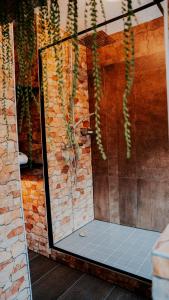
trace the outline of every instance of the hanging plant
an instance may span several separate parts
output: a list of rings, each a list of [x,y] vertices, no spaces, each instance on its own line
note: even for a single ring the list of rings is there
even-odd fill
[[[7,105],[8,97],[7,95],[8,85],[12,77],[12,48],[10,36],[10,29],[9,20],[7,16],[4,11],[0,10],[0,14],[1,28],[0,35],[1,33],[1,49],[2,69],[2,97],[0,100],[2,104],[2,112],[4,119],[4,120],[6,127],[6,142],[8,142],[9,136],[9,127],[7,119]]]
[[[100,124],[101,124],[100,117],[100,104],[102,96],[102,90],[101,73],[99,61],[98,47],[97,42],[97,11],[98,13],[97,6],[97,1],[95,0],[91,0],[90,2],[90,6],[91,24],[93,28],[93,43],[92,47],[93,63],[93,70],[94,88],[95,108],[95,122],[96,140],[98,148],[103,159],[106,160],[106,156],[103,144],[102,143],[102,138]]]
[[[29,158],[30,166],[32,165],[32,127],[31,108],[32,98],[37,103],[33,92],[32,75],[33,61],[35,56],[36,44],[35,20],[34,15],[34,7],[31,1],[21,1],[18,6],[18,10],[16,15],[15,30],[15,41],[17,57],[18,65],[18,77],[17,81],[16,94],[18,109],[18,115],[19,133],[22,129],[23,120],[25,119],[26,123],[28,140],[28,148],[29,146],[28,154]]]
[[[1,98],[2,106],[2,111],[6,127],[6,134],[7,132],[6,138],[6,142],[8,142],[9,136],[9,127],[7,119],[7,106],[6,108],[7,102],[7,96],[8,84],[10,80],[12,77],[12,52],[10,39],[10,35],[9,30],[10,32],[9,24],[3,24],[1,28],[2,42],[2,100]]]
[[[73,1],[69,0],[68,4],[67,25],[67,32],[69,32],[69,34],[73,35],[73,37],[71,41],[72,43],[72,51],[73,53],[72,58],[73,62],[72,69],[72,84],[71,93],[69,99],[69,119],[71,130],[71,145],[74,151],[75,157],[75,164],[79,157],[79,147],[78,143],[76,139],[75,124],[75,113],[74,109],[75,105],[75,99],[77,92],[78,85],[79,67],[79,51],[78,30],[78,5],[77,0]]]
[[[89,13],[91,4],[91,0],[86,0],[85,3],[84,19],[85,30],[86,28],[87,30],[88,21],[89,17]],[[100,5],[101,14],[103,18],[104,21],[106,21],[106,16],[104,6],[103,0],[97,0],[98,5]]]
[[[19,107],[19,131],[22,127],[23,121],[25,118],[28,131],[29,151],[29,157],[31,162],[32,152],[32,130],[31,108],[32,100],[37,103],[35,96],[33,92],[32,73],[33,60],[36,54],[37,36],[36,32],[34,7],[41,5],[39,14],[41,35],[40,48],[50,43],[58,43],[54,48],[56,67],[56,73],[58,80],[58,96],[61,101],[63,116],[66,128],[68,144],[75,149],[75,154],[78,158],[78,144],[76,135],[74,115],[75,99],[78,87],[79,65],[78,14],[78,0],[68,0],[67,27],[67,31],[73,36],[72,41],[73,60],[72,69],[72,84],[68,108],[64,90],[63,45],[59,42],[61,38],[60,13],[59,4],[57,0],[50,0],[48,4],[45,0],[23,0],[10,2],[7,0],[7,10],[5,7],[6,1],[2,0],[0,4],[0,18],[2,37],[2,63],[3,83],[2,104],[4,117],[6,121],[7,131],[8,127],[6,112],[6,100],[7,80],[11,75],[11,48],[9,34],[9,22],[15,20],[16,27],[15,32],[15,36],[19,73],[16,91],[18,107]],[[103,0],[86,0],[85,17],[86,26],[88,17],[90,16],[90,24],[93,28],[93,43],[92,47],[93,65],[94,94],[95,102],[95,126],[97,146],[103,159],[107,159],[102,141],[100,113],[100,105],[102,97],[102,92],[101,71],[99,61],[97,38],[97,22],[100,11],[105,21],[106,18],[104,8]],[[132,5],[132,0],[122,0],[122,8],[123,12],[128,14],[124,21],[125,68],[126,85],[123,97],[123,108],[125,137],[127,148],[127,158],[131,157],[131,128],[128,104],[128,99],[131,93],[134,76],[134,35],[132,27],[133,10]],[[49,103],[47,69],[47,54],[43,50],[43,91],[48,109]],[[10,7],[9,3],[11,3],[11,12]]]
[[[123,19],[124,25],[124,42],[125,64],[125,81],[126,81],[124,94],[123,95],[123,105],[124,127],[124,132],[126,144],[127,152],[127,158],[128,160],[131,156],[132,141],[131,140],[131,125],[129,111],[128,104],[128,100],[131,94],[134,78],[135,61],[134,44],[134,35],[132,23],[132,20],[134,16],[132,5],[132,0],[123,0],[122,3],[122,10],[123,14],[127,14],[127,17]]]
[[[43,47],[47,45],[47,44],[51,42],[50,38],[49,23],[48,7],[47,6],[43,6],[39,8],[38,22],[39,20],[38,33],[39,33],[38,36],[39,47]],[[48,119],[49,101],[48,79],[47,68],[47,54],[45,50],[42,55],[43,64],[42,77],[43,81],[42,90],[39,92],[43,93],[45,101],[45,105],[46,119],[46,124],[48,127],[48,131],[49,129]]]
[[[66,130],[67,144],[68,148],[74,151],[76,147],[75,146],[75,139],[74,134],[73,127],[71,123],[70,112],[67,107],[66,95],[65,91],[64,80],[64,70],[63,63],[64,59],[63,50],[63,44],[58,42],[61,40],[60,14],[59,4],[57,0],[50,0],[49,12],[47,7],[41,8],[39,16],[40,20],[40,26],[41,30],[40,35],[41,44],[40,42],[41,48],[49,43],[58,43],[59,44],[53,47],[56,66],[57,87],[58,97],[61,102],[61,106]],[[47,52],[43,50],[43,53],[41,52],[43,63],[43,92],[45,100],[46,106],[46,117],[48,114],[48,101],[49,103],[48,95],[48,91],[47,56]],[[74,153],[74,158],[76,155],[76,150]],[[48,120],[48,116],[46,119]]]
[[[73,1],[69,0],[68,9],[68,18],[67,31],[72,35],[73,35],[72,41],[72,45],[74,57],[73,70],[72,69],[73,74],[72,83],[72,89],[70,97],[70,121],[73,126],[74,124],[74,102],[76,95],[77,91],[77,87],[79,72],[79,52],[78,33],[78,15],[77,0]]]
[[[3,77],[2,84],[2,110],[4,118],[6,123],[7,133],[7,141],[9,136],[9,130],[8,125],[6,108],[7,104],[7,99],[8,83],[12,77],[12,49],[9,31],[9,23],[15,20],[15,40],[18,64],[18,77],[16,89],[16,95],[18,107],[18,116],[19,132],[21,131],[24,118],[26,121],[28,135],[29,153],[29,158],[31,162],[32,156],[32,132],[31,109],[31,104],[32,100],[38,104],[38,102],[33,92],[31,74],[33,58],[34,58],[36,46],[36,36],[34,20],[34,9],[37,5],[41,5],[46,2],[42,0],[31,1],[19,0],[21,1],[12,0],[2,0],[0,3],[0,20],[2,40],[2,45],[1,49],[2,55],[2,73]]]
[[[84,19],[84,25],[86,30],[88,25],[88,21],[89,7],[89,0],[86,0],[85,3]]]
[[[66,95],[64,85],[64,70],[63,64],[64,60],[63,49],[63,44],[58,42],[61,40],[61,35],[60,16],[60,12],[59,5],[57,0],[51,0],[50,11],[50,16],[49,25],[50,23],[49,29],[51,37],[52,42],[57,44],[57,43],[59,44],[54,47],[54,52],[56,64],[56,75],[58,79],[57,83],[58,85],[58,95],[61,102],[62,111],[67,135],[68,145],[72,147],[74,143],[73,138],[72,129],[70,119],[68,116],[66,101]]]

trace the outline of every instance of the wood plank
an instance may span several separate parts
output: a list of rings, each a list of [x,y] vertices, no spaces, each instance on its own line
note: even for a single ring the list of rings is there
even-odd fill
[[[39,255],[39,254],[31,250],[28,250],[29,261],[31,261]]]
[[[137,223],[137,227],[148,229],[151,229],[152,225],[152,202],[154,197],[154,193],[151,188],[151,183],[150,181],[146,181],[142,179],[139,179],[138,182],[138,212]]]
[[[166,181],[158,181],[147,179],[142,179],[138,180],[138,215],[137,226],[140,227],[152,230],[163,231],[165,227],[168,222],[168,215],[169,205],[168,201],[169,197],[169,187],[168,180]]]
[[[112,292],[108,298],[106,299],[109,300],[144,300],[149,299],[138,295],[136,295],[126,290],[122,289],[118,287],[115,287],[112,291]]]
[[[33,298],[35,300],[49,300],[58,299],[59,296],[72,285],[82,276],[82,272],[72,269],[71,269],[65,266],[59,265],[56,269],[48,273],[41,279],[32,286]]]
[[[153,203],[152,214],[152,229],[155,230],[162,232],[164,232],[163,231],[168,223],[169,201],[169,182],[167,179],[166,181],[156,182],[151,182],[151,187],[152,189],[154,184],[154,191],[155,195]],[[160,202],[159,200],[160,198]]]
[[[31,279],[32,284],[38,280],[42,276],[47,272],[48,272],[58,265],[58,263],[50,259],[39,255],[40,256],[38,256],[32,260],[30,265]]]
[[[169,170],[168,165],[169,157],[167,132],[167,107],[165,58],[163,48],[158,52],[153,54],[151,53],[136,60],[135,82],[138,82],[133,88],[135,97],[137,101],[135,109],[136,111],[136,135],[137,167],[138,189],[138,211],[137,226],[142,228],[161,231],[165,227],[169,220],[165,217],[168,210],[168,204],[167,200],[168,196],[168,184]],[[155,39],[159,40],[158,35]],[[163,218],[159,217],[163,215]]]
[[[107,143],[107,148],[108,172],[108,178],[109,200],[109,208],[110,222],[119,223],[119,202],[118,169],[118,133],[117,110],[117,101],[116,101],[118,89],[117,88],[118,76],[120,70],[114,66],[108,66],[104,68],[104,74],[105,80],[104,89],[105,97],[107,100],[107,106],[106,117],[108,125],[106,129]],[[112,80],[115,76],[116,80]]]
[[[97,300],[97,299],[101,300],[108,296],[113,288],[114,288],[114,286],[110,284],[95,277],[93,277],[89,275],[84,275],[72,288],[64,293],[58,300]]]
[[[109,175],[109,204],[110,218],[110,222],[119,224],[120,223],[119,208],[119,179]]]
[[[95,219],[108,222],[110,221],[109,202],[109,189],[108,178],[107,174],[103,173],[103,175],[95,175],[94,178],[94,182],[93,186],[94,192],[94,197]]]
[[[128,178],[120,178],[119,181],[119,187],[120,201],[119,206],[120,204],[120,223],[125,225],[134,226],[136,225],[137,217],[137,180]]]
[[[108,175],[107,177],[108,171],[108,161],[106,160],[104,161],[101,157],[99,152],[98,149],[95,137],[93,137],[92,140],[92,160],[93,174],[94,204],[94,208],[95,218],[99,220],[110,221],[109,206],[109,198]],[[101,121],[102,119],[101,125],[102,137],[103,137],[102,141],[104,146],[105,151],[107,154],[107,139],[106,130],[107,124],[106,113],[107,107],[106,103],[107,99],[106,97],[103,97],[101,104]],[[93,83],[93,79],[90,73],[89,75],[88,85],[90,100],[90,112],[94,111],[94,104]],[[94,118],[92,118],[91,127],[94,128],[95,126],[94,122]],[[104,86],[104,81],[103,84]]]
[[[167,200],[168,196],[169,161],[168,140],[167,113],[166,76],[165,55],[163,39],[163,19],[160,18],[135,27],[135,76],[133,88],[129,100],[129,108],[132,124],[131,128],[132,138],[132,156],[130,160],[126,159],[126,145],[124,137],[123,110],[122,100],[125,84],[125,71],[122,33],[112,34],[113,44],[99,48],[102,72],[103,92],[103,96],[100,113],[101,115],[103,139],[105,145],[107,157],[107,161],[102,162],[99,156],[94,137],[92,142],[94,191],[95,217],[101,220],[120,223],[131,226],[135,226],[147,229],[162,231],[168,222],[167,213],[169,208]],[[89,76],[89,91],[91,112],[94,108],[92,78]],[[87,51],[88,63],[88,70],[90,74],[91,56],[91,51]],[[162,218],[158,217],[161,215],[165,216]]]

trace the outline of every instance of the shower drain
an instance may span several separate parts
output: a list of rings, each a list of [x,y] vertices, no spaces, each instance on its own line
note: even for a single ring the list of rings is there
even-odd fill
[[[87,236],[87,232],[85,231],[80,231],[79,234],[80,237],[86,237]]]

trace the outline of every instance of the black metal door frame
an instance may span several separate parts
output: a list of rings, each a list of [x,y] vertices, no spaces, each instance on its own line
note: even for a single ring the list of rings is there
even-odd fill
[[[113,267],[104,264],[84,257],[57,247],[54,244],[53,236],[52,221],[51,207],[50,198],[49,177],[48,170],[47,149],[46,136],[46,131],[45,108],[44,102],[43,81],[43,68],[42,55],[43,51],[66,41],[70,40],[75,36],[71,35],[55,43],[53,43],[39,49],[38,52],[39,74],[40,91],[41,121],[42,146],[43,156],[43,167],[45,186],[46,204],[47,214],[48,236],[48,240],[50,248],[69,255],[96,265],[124,274],[128,276],[132,276],[137,279],[145,282],[149,283],[152,281],[141,277]],[[134,13],[147,9],[155,5],[161,4],[165,0],[155,0],[134,10]],[[97,28],[99,28],[106,25],[121,19],[127,16],[127,13],[113,18],[97,25]],[[93,27],[91,27],[78,33],[78,36],[82,35],[89,32],[93,30]]]

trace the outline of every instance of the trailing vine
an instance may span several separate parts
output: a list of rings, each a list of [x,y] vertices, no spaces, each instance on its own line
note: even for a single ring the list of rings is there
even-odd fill
[[[70,123],[70,121],[67,117],[66,98],[64,86],[64,81],[63,62],[64,58],[63,57],[63,47],[62,43],[58,43],[61,39],[61,35],[60,16],[60,12],[59,5],[57,0],[51,0],[50,13],[50,22],[49,20],[52,42],[57,43],[59,44],[54,47],[55,60],[56,62],[56,75],[58,79],[57,83],[58,85],[58,95],[61,102],[61,106],[66,130],[68,141],[69,144],[72,145],[72,131]]]
[[[76,96],[77,89],[77,85],[79,73],[79,52],[78,33],[78,15],[77,0],[73,1],[69,0],[69,3],[73,3],[70,5],[70,9],[68,9],[68,20],[69,20],[67,28],[69,33],[74,35],[72,39],[72,44],[74,56],[73,73],[72,86],[72,90],[70,98],[70,120],[72,125],[74,125],[74,113],[73,109],[74,105],[74,99]]]
[[[103,0],[99,0],[100,5],[101,9],[102,17],[103,15],[104,20],[106,20],[106,16],[104,7]]]
[[[48,10],[46,6],[41,6],[39,12],[39,18],[40,22],[39,27],[40,33],[39,38],[40,36],[40,47],[43,47],[48,44],[48,38],[50,31],[50,29],[47,33],[48,17]],[[48,91],[48,87],[47,68],[47,54],[45,50],[43,53],[43,87],[43,91],[46,107],[45,105],[46,110],[46,114],[48,115],[49,103]]]
[[[5,64],[6,74],[7,79],[11,80],[10,79],[12,78],[12,48],[10,38],[10,28],[9,23],[2,25],[2,46],[3,44],[2,51],[3,61]]]
[[[28,153],[30,166],[32,165],[32,130],[31,107],[31,101],[36,98],[33,93],[32,74],[33,60],[35,56],[36,44],[35,20],[34,17],[34,9],[32,1],[20,1],[16,18],[15,37],[17,57],[19,68],[17,84],[16,90],[16,94],[18,109],[18,118],[19,132],[21,132],[22,128],[23,121],[25,118],[27,129],[28,145],[29,149]]]
[[[12,76],[11,65],[12,67],[12,52],[11,48],[10,35],[9,31],[10,31],[9,25],[8,23],[4,23],[1,28],[2,40],[2,100],[1,98],[2,104],[2,111],[6,127],[6,134],[7,132],[6,138],[6,142],[8,141],[9,137],[9,127],[7,119],[7,106],[6,108],[7,100],[7,94],[8,83],[10,80]]]
[[[76,140],[76,136],[74,128],[75,122],[74,110],[76,93],[77,93],[77,88],[79,72],[79,52],[78,31],[78,5],[77,0],[71,1],[73,0],[69,0],[68,4],[67,25],[67,30],[72,36],[73,34],[72,42],[73,58],[72,56],[73,62],[73,67],[72,74],[73,72],[72,83],[72,88],[70,97],[69,110],[69,120],[71,128],[71,145],[75,152],[75,162],[79,157],[79,146],[77,141]]]
[[[127,17],[123,19],[124,23],[124,40],[125,62],[125,81],[126,79],[125,90],[123,96],[123,105],[124,127],[124,131],[126,144],[127,152],[127,158],[129,159],[131,156],[131,149],[132,145],[131,138],[131,125],[129,112],[128,103],[128,99],[131,93],[132,88],[134,79],[135,54],[134,49],[134,34],[132,24],[132,19],[134,15],[132,5],[132,0],[123,0],[122,3],[122,10],[123,14],[127,13]]]
[[[106,160],[106,156],[103,144],[102,143],[102,138],[100,124],[101,124],[100,117],[100,104],[102,96],[102,89],[101,76],[101,72],[99,62],[99,58],[97,40],[97,26],[96,28],[97,22],[97,2],[96,0],[92,0],[90,1],[90,5],[91,23],[93,28],[93,43],[92,47],[93,63],[93,68],[94,88],[95,108],[95,121],[96,139],[97,145],[100,152],[101,156],[104,160]]]
[[[7,97],[6,92],[8,83],[7,78],[12,78],[11,64],[12,66],[12,59],[9,29],[9,23],[13,17],[15,20],[15,36],[17,55],[17,59],[19,67],[18,73],[19,73],[16,90],[17,104],[19,108],[19,114],[18,123],[20,132],[25,118],[28,130],[29,152],[29,156],[30,162],[32,155],[32,127],[31,110],[32,100],[36,103],[38,108],[38,102],[33,92],[32,71],[33,61],[36,56],[37,35],[35,24],[35,14],[34,10],[35,4],[34,0],[20,0],[16,6],[12,17],[6,17],[4,11],[0,3],[0,18],[2,38],[2,46],[1,50],[2,56],[2,73],[3,77],[2,81],[2,108],[8,134],[9,135],[7,116]],[[76,128],[74,112],[75,102],[75,98],[77,93],[79,72],[79,51],[78,28],[78,0],[68,0],[67,25],[67,32],[73,36],[72,41],[72,77],[70,97],[67,105],[64,82],[63,53],[63,45],[59,42],[61,38],[60,9],[58,0],[50,0],[48,3],[43,0],[36,1],[40,6],[39,16],[40,44],[40,48],[50,43],[59,43],[53,48],[54,52],[56,64],[56,73],[58,80],[57,84],[58,90],[58,96],[60,100],[67,134],[68,144],[75,150],[75,154],[78,159],[78,143],[76,140]],[[106,19],[103,0],[86,0],[85,11],[85,27],[90,15],[90,24],[93,28],[93,42],[92,46],[93,68],[94,93],[95,103],[95,125],[97,146],[103,159],[107,159],[102,141],[100,113],[100,105],[102,97],[102,90],[101,71],[99,63],[99,59],[97,39],[97,24],[99,12],[101,12],[103,18]],[[123,108],[125,137],[127,149],[127,158],[131,157],[131,127],[128,103],[129,96],[130,96],[134,78],[134,35],[132,27],[132,20],[134,16],[132,5],[132,0],[122,0],[122,12],[128,16],[124,20],[124,37],[125,59],[125,78],[126,82],[125,89],[123,96]],[[43,63],[43,90],[46,103],[46,109],[48,112],[49,102],[47,66],[47,54],[44,50],[42,55]]]
[[[88,23],[88,17],[89,9],[90,1],[89,0],[85,0],[85,4],[84,19],[84,23],[85,29],[87,29]]]
[[[85,4],[84,17],[84,21],[85,29],[87,29],[89,14],[89,12],[91,4],[91,0],[85,0]],[[106,21],[106,15],[104,5],[103,0],[98,0],[98,4],[100,5],[101,14],[103,18],[104,21]],[[106,29],[107,31],[107,27],[106,25]]]

